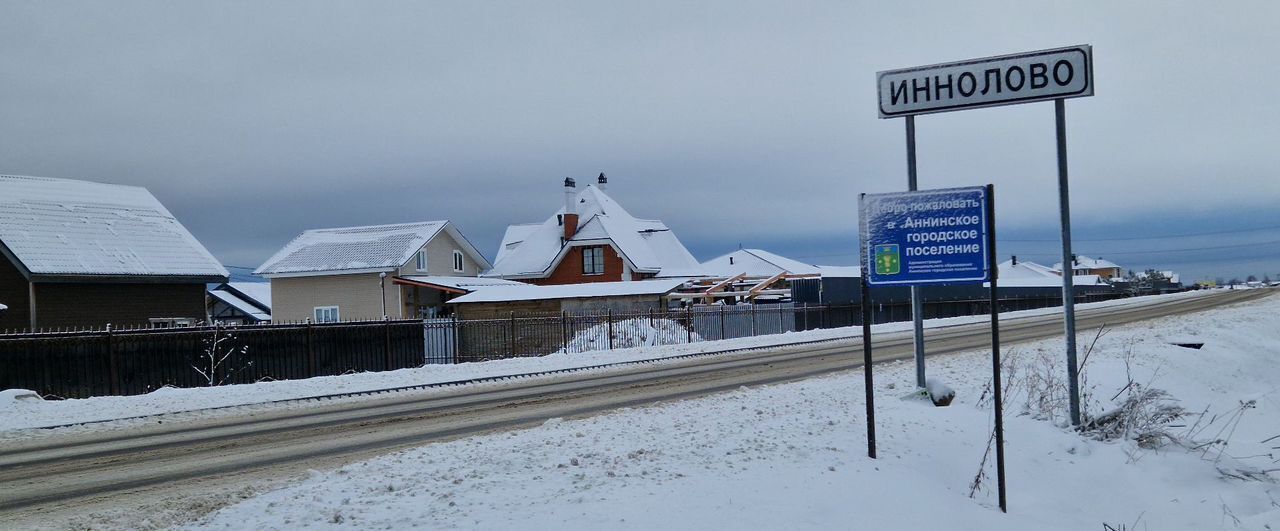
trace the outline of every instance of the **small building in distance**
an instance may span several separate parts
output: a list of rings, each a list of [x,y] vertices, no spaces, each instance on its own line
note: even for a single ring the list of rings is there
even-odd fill
[[[496,256],[494,266],[485,276],[545,285],[642,280],[652,278],[698,275],[698,263],[669,228],[661,221],[635,218],[605,193],[608,178],[601,173],[596,184],[578,189],[572,177],[564,180],[564,205],[554,214],[541,223],[512,225],[507,228]]]
[[[1075,255],[1073,259],[1073,263],[1071,268],[1075,276],[1088,275],[1096,275],[1103,280],[1109,280],[1113,278],[1124,277],[1123,269],[1118,265],[1110,261],[1100,258],[1096,259],[1081,255]],[[1060,274],[1064,269],[1062,263],[1060,262],[1053,265],[1052,270]]]
[[[490,263],[462,234],[451,221],[443,220],[415,223],[306,230],[256,269],[255,274],[271,280],[272,318],[276,322],[377,320],[385,316],[397,319],[436,316],[443,308],[444,300],[438,290],[402,280],[414,277],[475,277],[490,267]]]
[[[684,284],[684,279],[654,279],[641,281],[600,282],[543,286],[523,284],[481,287],[470,293],[451,300],[450,304],[456,306],[458,317],[464,319],[482,319],[503,318],[514,314],[602,312],[610,311],[625,312],[661,311],[666,309],[667,304],[665,298]]]
[[[227,281],[230,274],[146,188],[65,179],[0,175],[0,297],[10,308],[0,315],[0,329],[29,330],[64,328],[143,327],[191,325],[206,322],[206,284]]]
[[[230,282],[217,285],[209,290],[208,311],[211,321],[217,323],[235,325],[270,323],[271,319],[271,290],[269,282]]]

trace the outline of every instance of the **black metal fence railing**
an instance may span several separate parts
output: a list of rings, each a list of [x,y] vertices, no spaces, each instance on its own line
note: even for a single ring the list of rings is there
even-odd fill
[[[539,314],[511,314],[503,318],[406,320],[312,324],[307,323],[240,326],[0,334],[0,389],[27,388],[46,396],[70,398],[147,393],[163,386],[192,387],[291,379],[498,359],[687,343],[861,325],[861,313],[858,305],[772,305],[698,306],[684,308]],[[926,319],[986,314],[990,304],[986,300],[926,301]],[[910,303],[876,304],[872,312],[874,323],[910,320]],[[1059,306],[1060,298],[1009,298],[1000,301],[1001,312]],[[1077,303],[1123,297],[1116,293],[1078,296]]]

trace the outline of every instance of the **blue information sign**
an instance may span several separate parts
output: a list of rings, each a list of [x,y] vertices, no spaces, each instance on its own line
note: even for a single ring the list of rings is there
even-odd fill
[[[882,194],[863,194],[861,201],[862,237],[865,244],[867,280],[870,285],[913,285],[955,283],[975,283],[988,281],[990,268],[987,257],[987,196],[985,186]]]

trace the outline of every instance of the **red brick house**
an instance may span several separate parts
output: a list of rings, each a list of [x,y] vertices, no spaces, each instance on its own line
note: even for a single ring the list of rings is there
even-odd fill
[[[63,328],[100,328],[108,324],[119,326],[169,326],[200,323],[206,320],[206,283],[227,282],[228,272],[162,204],[144,188],[62,179],[0,175],[0,300],[10,307],[0,314],[0,331]]]
[[[699,275],[699,264],[667,226],[662,221],[637,219],[604,192],[608,179],[601,173],[596,184],[579,189],[572,178],[565,179],[564,206],[542,223],[514,225],[507,228],[492,269],[482,276],[516,280],[539,285],[549,285],[640,280],[649,278]]]

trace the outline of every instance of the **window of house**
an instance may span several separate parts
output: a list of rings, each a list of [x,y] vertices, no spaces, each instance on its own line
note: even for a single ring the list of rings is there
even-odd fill
[[[587,247],[583,249],[583,275],[600,275],[604,273],[604,247]]]
[[[337,322],[340,320],[339,307],[337,306],[314,307],[314,322],[319,323]]]
[[[463,253],[458,250],[453,250],[453,268],[455,272],[461,272],[464,270]]]
[[[428,268],[427,261],[427,257],[425,249],[423,250],[419,250],[416,256],[416,270],[420,272],[426,272]]]

